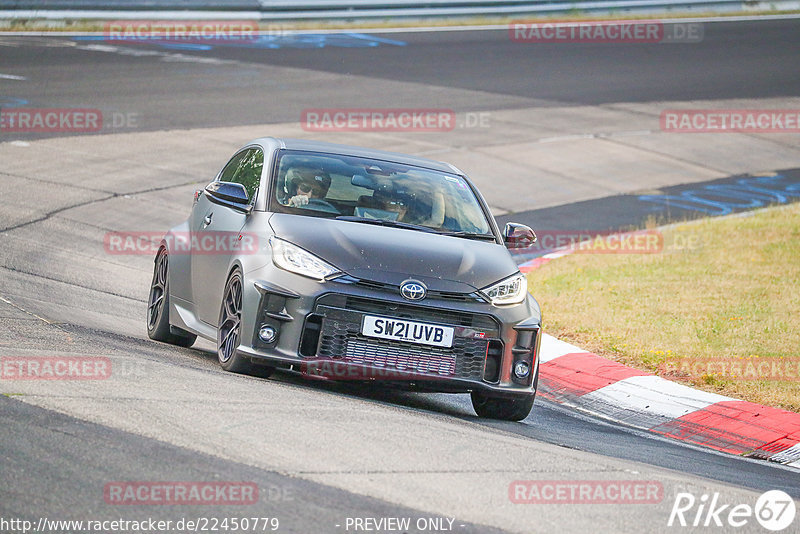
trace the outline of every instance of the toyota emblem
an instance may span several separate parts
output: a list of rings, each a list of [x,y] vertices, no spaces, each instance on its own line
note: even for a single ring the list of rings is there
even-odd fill
[[[408,300],[416,301],[424,299],[427,293],[427,288],[420,282],[412,280],[407,280],[400,285],[400,292],[401,296]]]

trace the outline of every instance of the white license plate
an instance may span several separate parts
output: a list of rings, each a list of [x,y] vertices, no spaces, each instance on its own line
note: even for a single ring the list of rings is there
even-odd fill
[[[365,316],[362,325],[362,332],[364,336],[442,347],[452,347],[454,332],[454,328],[450,327],[417,322],[383,317]]]

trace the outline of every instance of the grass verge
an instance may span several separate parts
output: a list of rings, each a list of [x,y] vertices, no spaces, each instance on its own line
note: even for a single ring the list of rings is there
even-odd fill
[[[800,413],[800,202],[730,217],[706,219],[663,228],[664,249],[658,254],[606,254],[576,253],[548,263],[529,274],[529,289],[542,305],[545,331],[607,358],[702,389]]]

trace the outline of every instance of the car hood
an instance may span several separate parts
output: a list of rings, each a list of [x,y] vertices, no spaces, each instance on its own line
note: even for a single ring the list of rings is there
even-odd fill
[[[505,248],[495,242],[473,240],[413,230],[387,227],[357,222],[287,214],[274,214],[270,219],[270,224],[277,237],[284,239],[309,251],[350,275],[360,279],[396,285],[410,278],[424,282],[432,290],[463,293],[470,293],[514,274],[518,268]]]

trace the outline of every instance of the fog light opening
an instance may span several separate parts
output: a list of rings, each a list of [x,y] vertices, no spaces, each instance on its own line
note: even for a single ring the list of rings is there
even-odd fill
[[[529,363],[525,361],[519,361],[515,363],[513,370],[515,377],[519,379],[525,379],[529,374],[531,369]]]
[[[269,344],[274,342],[277,337],[277,332],[275,328],[271,326],[267,325],[262,325],[258,333],[259,339],[265,343]]]

